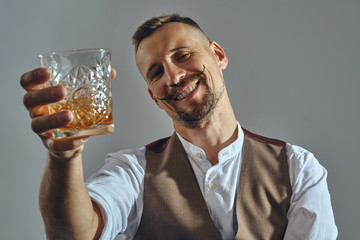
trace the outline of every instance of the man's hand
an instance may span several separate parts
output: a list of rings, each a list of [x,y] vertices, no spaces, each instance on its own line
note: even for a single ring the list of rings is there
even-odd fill
[[[49,150],[51,158],[60,159],[69,159],[75,156],[83,150],[83,145],[88,139],[88,137],[83,137],[67,139],[54,139],[52,136],[52,130],[64,126],[71,122],[73,118],[71,111],[64,111],[53,114],[49,114],[48,108],[48,104],[58,102],[66,97],[66,89],[62,86],[57,86],[45,88],[43,86],[44,83],[50,79],[50,72],[45,68],[38,68],[22,75],[20,81],[21,86],[28,92],[24,95],[23,102],[26,108],[27,108],[32,119],[31,125],[32,129],[41,139],[44,145]],[[113,68],[111,74],[113,80],[116,76],[116,72]]]
[[[49,114],[48,108],[48,104],[58,102],[66,97],[66,89],[62,86],[57,86],[45,88],[43,86],[44,83],[50,79],[50,72],[45,68],[38,68],[22,75],[20,80],[21,86],[28,92],[24,95],[23,102],[26,108],[27,108],[32,119],[31,125],[32,129],[41,139],[45,147],[49,150],[51,157],[55,157],[55,159],[68,159],[73,157],[82,151],[84,142],[89,138],[56,139],[52,138],[52,133],[53,129],[65,126],[73,120],[73,114],[69,111],[64,111],[53,114]]]

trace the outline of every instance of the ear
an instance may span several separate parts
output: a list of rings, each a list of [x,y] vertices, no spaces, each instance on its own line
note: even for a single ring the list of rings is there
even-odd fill
[[[160,109],[163,109],[160,105],[158,100],[154,95],[150,88],[147,89],[149,94],[152,99],[157,105]]]
[[[219,65],[220,69],[225,70],[227,66],[228,62],[228,59],[225,53],[225,52],[219,44],[214,41],[211,41],[210,43],[210,47],[213,52],[214,53]]]

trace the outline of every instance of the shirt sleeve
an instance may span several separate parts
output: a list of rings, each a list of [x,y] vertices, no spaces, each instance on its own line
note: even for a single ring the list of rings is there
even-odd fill
[[[327,171],[317,160],[313,154],[297,146],[287,144],[287,150],[290,173],[290,178],[293,192],[288,213],[288,224],[284,239],[287,240],[304,239],[311,240],[329,240],[336,239],[338,233],[334,218],[329,191],[326,179],[327,177]]]
[[[137,230],[141,218],[142,208],[143,181],[145,170],[145,148],[126,150],[107,155],[104,166],[95,174],[89,178],[86,182],[90,197],[100,206],[102,215],[105,225],[104,229],[102,233],[101,239],[114,239],[119,233],[130,232],[130,235]]]

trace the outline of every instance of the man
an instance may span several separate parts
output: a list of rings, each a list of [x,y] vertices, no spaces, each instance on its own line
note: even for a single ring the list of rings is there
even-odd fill
[[[153,101],[171,117],[175,132],[170,138],[161,139],[141,148],[121,151],[107,155],[105,166],[84,183],[81,154],[86,138],[66,140],[56,140],[51,137],[51,130],[71,122],[73,116],[69,111],[48,115],[46,105],[63,99],[66,93],[63,87],[42,88],[42,84],[48,80],[50,74],[44,69],[36,69],[23,75],[20,82],[27,91],[24,97],[24,104],[30,112],[34,132],[38,134],[49,151],[39,194],[40,206],[48,239],[113,239],[119,232],[127,239],[336,239],[337,233],[326,181],[327,172],[307,150],[280,141],[261,137],[241,128],[235,117],[226,89],[222,71],[227,67],[228,59],[220,45],[210,40],[193,20],[173,14],[150,19],[138,28],[133,37],[137,65],[148,86],[148,91]]]

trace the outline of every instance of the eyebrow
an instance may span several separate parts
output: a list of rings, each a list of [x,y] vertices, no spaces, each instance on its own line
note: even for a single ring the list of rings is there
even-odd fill
[[[155,63],[153,64],[147,69],[146,74],[146,78],[148,79],[150,78],[150,74],[152,70],[156,67],[157,64]],[[182,46],[174,48],[169,51],[170,53],[175,52],[181,49],[188,49],[191,47],[185,46]]]

